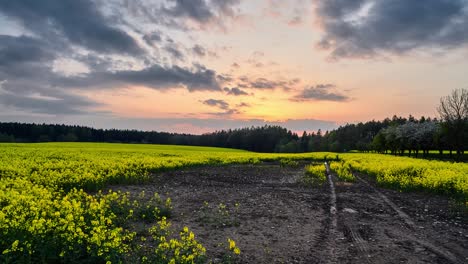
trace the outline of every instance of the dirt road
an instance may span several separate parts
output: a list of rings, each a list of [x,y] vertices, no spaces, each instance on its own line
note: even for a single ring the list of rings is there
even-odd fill
[[[465,215],[454,209],[448,199],[426,194],[404,193],[377,188],[371,180],[363,175],[354,183],[339,182],[332,174],[329,182],[320,187],[306,187],[297,182],[304,173],[304,166],[282,168],[276,163],[256,165],[236,165],[217,167],[203,167],[157,174],[151,184],[120,187],[113,188],[137,193],[143,190],[147,193],[157,192],[172,198],[174,206],[172,221],[175,227],[189,226],[195,233],[198,239],[207,249],[207,253],[215,262],[220,260],[228,237],[234,239],[241,249],[240,263],[468,263],[468,221]]]

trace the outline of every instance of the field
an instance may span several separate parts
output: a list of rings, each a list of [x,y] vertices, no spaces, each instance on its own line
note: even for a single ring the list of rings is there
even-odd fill
[[[137,262],[160,263],[214,263],[313,262],[327,262],[334,258],[341,262],[349,255],[351,263],[363,263],[369,254],[378,262],[391,262],[378,245],[383,245],[403,260],[417,260],[416,252],[421,254],[423,260],[431,262],[466,260],[468,243],[466,211],[468,199],[468,165],[464,163],[453,163],[374,154],[305,153],[301,154],[261,154],[238,150],[216,148],[152,145],[79,143],[45,143],[41,144],[0,144],[0,250],[2,263],[133,263]],[[330,162],[336,189],[335,206],[330,200],[330,189],[323,164],[325,160]],[[406,217],[392,207],[384,209],[387,200],[408,211]],[[453,250],[449,252],[440,245],[440,241],[449,245]],[[339,210],[335,214],[329,213],[332,206]],[[405,235],[404,228],[410,230],[411,236]],[[417,193],[403,193],[399,191],[417,191]],[[398,223],[410,221],[405,227]]]

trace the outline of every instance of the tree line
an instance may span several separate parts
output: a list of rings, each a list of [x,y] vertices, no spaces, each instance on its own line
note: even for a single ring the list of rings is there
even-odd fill
[[[201,135],[197,135],[173,133],[150,131],[106,129],[97,129],[83,126],[56,124],[38,124],[10,122],[0,122],[0,142],[94,142],[127,143],[168,144],[177,145],[208,146],[235,148],[259,152],[299,152],[298,149],[291,147],[290,142],[296,142],[298,138],[297,134],[279,126],[268,126],[244,128],[240,129],[218,131]]]
[[[388,118],[382,121],[372,121],[364,123],[350,124],[340,127],[335,130],[323,132],[319,130],[311,133],[303,132],[301,136],[280,126],[270,126],[252,127],[237,129],[223,130],[201,135],[182,134],[151,131],[152,132],[133,130],[98,129],[82,126],[76,126],[56,124],[0,123],[0,142],[94,142],[127,143],[169,144],[180,145],[209,146],[241,149],[258,152],[283,152],[290,153],[320,151],[328,151],[341,152],[351,150],[369,151],[374,137],[382,129],[403,124],[414,119],[394,116],[392,120]]]
[[[427,117],[416,118],[410,115],[408,118],[395,116],[379,121],[372,121],[354,124],[347,124],[331,131],[318,131],[310,133],[304,131],[301,136],[280,126],[264,126],[225,130],[199,135],[184,134],[150,131],[106,129],[98,129],[81,126],[50,124],[0,123],[0,142],[99,142],[165,144],[235,148],[258,152],[277,152],[290,153],[320,151],[345,152],[350,150],[367,151],[374,151],[382,153],[403,154],[418,156],[421,151],[423,156],[429,155],[429,150],[438,150],[441,155],[443,150],[448,150],[451,156],[453,151],[459,158],[468,148],[468,90],[464,89],[454,90],[449,96],[442,97],[438,110],[440,115],[439,119]]]

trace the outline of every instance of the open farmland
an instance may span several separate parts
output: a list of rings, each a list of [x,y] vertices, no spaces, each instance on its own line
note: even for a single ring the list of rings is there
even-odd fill
[[[117,263],[121,262],[178,263],[232,262],[249,263],[337,263],[393,263],[397,262],[426,263],[462,263],[468,261],[468,223],[466,211],[468,198],[468,166],[464,163],[439,162],[374,154],[307,153],[303,154],[261,154],[237,150],[217,148],[147,145],[77,143],[51,143],[47,144],[0,144],[0,252],[0,262],[11,263]],[[323,164],[324,159],[331,161],[332,174],[327,178]]]

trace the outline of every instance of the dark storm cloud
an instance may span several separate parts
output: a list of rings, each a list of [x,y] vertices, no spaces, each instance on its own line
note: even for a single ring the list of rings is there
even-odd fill
[[[332,58],[349,57],[370,57],[384,53],[401,54],[418,49],[450,49],[465,46],[468,42],[468,0],[426,0],[422,1],[392,0],[381,1],[377,0],[323,0],[318,3],[316,11],[325,33],[318,46],[324,49],[330,50]]]
[[[40,36],[54,36],[57,34],[64,37],[74,44],[79,45],[98,52],[114,52],[137,55],[142,53],[141,49],[133,38],[124,31],[112,26],[110,21],[103,15],[95,1],[87,0],[43,0],[39,1],[35,0],[0,0],[0,12],[18,21],[26,28]]]
[[[343,102],[351,99],[347,96],[335,91],[336,86],[332,84],[320,84],[306,88],[299,94],[290,99],[293,101],[297,101],[299,102],[306,101],[330,101]]]
[[[223,90],[229,95],[239,96],[242,95],[248,95],[248,93],[242,90],[237,87],[230,88],[226,87]]]

